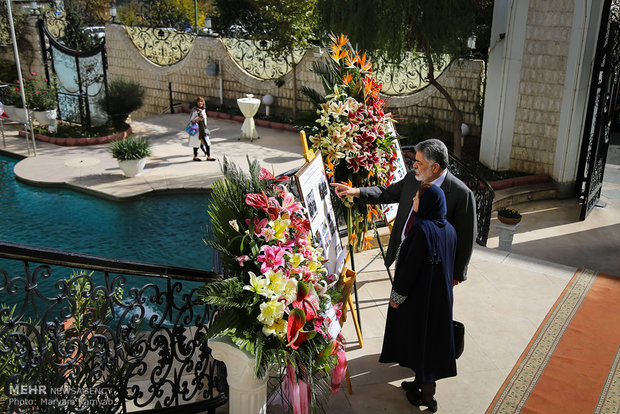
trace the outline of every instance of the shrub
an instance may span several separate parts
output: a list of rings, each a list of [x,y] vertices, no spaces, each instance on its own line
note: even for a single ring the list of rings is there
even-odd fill
[[[118,160],[138,160],[147,157],[151,155],[150,143],[145,137],[137,138],[129,135],[127,138],[114,141],[110,144],[109,148],[114,158]]]
[[[107,113],[115,129],[118,130],[122,129],[126,120],[130,113],[142,107],[145,95],[145,91],[144,87],[135,81],[116,78],[111,81],[108,88],[107,97],[97,102],[100,108]]]
[[[3,88],[3,95],[0,99],[5,105],[11,105],[15,106],[22,107],[21,95],[19,88],[13,85],[9,85]]]
[[[29,77],[23,79],[22,83],[26,97],[27,104],[30,110],[43,111],[52,110],[57,107],[56,96],[56,83],[54,79],[50,80],[34,72],[31,72]]]

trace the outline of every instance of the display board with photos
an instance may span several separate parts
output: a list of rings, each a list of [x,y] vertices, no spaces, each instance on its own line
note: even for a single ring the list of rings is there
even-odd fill
[[[407,171],[399,141],[396,137],[393,141],[393,145],[397,154],[397,158],[395,162],[396,168],[393,174],[392,184],[402,180],[406,176]],[[398,203],[393,203],[391,204],[385,204],[381,206],[382,211],[385,217],[386,222],[390,222],[395,219],[397,212],[398,207]]]
[[[341,274],[346,257],[346,252],[343,248],[339,234],[335,214],[331,200],[329,186],[322,159],[321,154],[317,154],[312,160],[304,165],[295,175],[299,193],[307,211],[314,240],[323,248],[323,255],[327,260],[326,267],[330,274]]]

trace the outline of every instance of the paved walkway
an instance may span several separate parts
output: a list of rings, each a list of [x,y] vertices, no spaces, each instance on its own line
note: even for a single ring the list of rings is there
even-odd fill
[[[455,317],[466,325],[465,353],[458,361],[459,376],[438,382],[437,394],[440,412],[447,414],[470,414],[483,413],[547,313],[579,266],[620,275],[620,152],[620,145],[610,147],[602,198],[607,207],[596,208],[584,222],[578,221],[579,205],[575,199],[539,201],[516,205],[525,215],[513,243],[512,253],[497,250],[498,242],[494,227],[498,220],[493,219],[487,248],[476,246],[469,269],[468,281],[455,288]],[[21,179],[43,185],[63,185],[115,199],[133,198],[144,192],[163,190],[206,190],[220,175],[218,162],[191,162],[191,149],[184,146],[186,113],[146,118],[133,123],[135,134],[148,136],[153,144],[153,154],[142,177],[124,178],[105,146],[79,147],[62,147],[38,142],[38,157],[25,159],[16,165],[15,172]],[[333,396],[329,413],[416,413],[421,411],[408,403],[399,385],[402,380],[411,378],[410,370],[377,362],[381,348],[390,283],[377,249],[356,254],[359,301],[363,333],[363,348],[359,345],[352,323],[348,321],[344,326],[353,391],[351,395],[344,390]],[[247,156],[257,159],[265,166],[281,173],[304,164],[299,134],[258,127],[261,139],[251,143],[246,140],[239,141],[240,123],[215,119],[208,122],[212,133],[213,155],[220,159],[225,155],[243,167]],[[26,142],[13,133],[8,136],[5,151],[26,156]]]
[[[219,162],[192,162],[192,148],[186,146],[187,134],[184,129],[188,119],[188,114],[180,113],[148,117],[132,123],[133,134],[148,137],[152,145],[152,154],[141,177],[125,178],[105,145],[98,145],[83,147],[64,147],[37,141],[37,156],[23,160],[16,165],[15,174],[21,180],[35,185],[52,186],[64,186],[111,199],[123,200],[153,192],[171,190],[208,190],[215,179],[221,178]],[[259,161],[264,168],[272,169],[278,174],[303,165],[304,161],[300,137],[298,133],[275,129],[258,127],[260,138],[251,142],[247,139],[239,140],[241,124],[233,120],[209,119],[209,127],[211,131],[212,155],[220,161],[225,156],[247,170],[246,156]],[[10,131],[7,135],[5,151],[24,156],[28,154],[27,140],[18,136],[16,131]]]

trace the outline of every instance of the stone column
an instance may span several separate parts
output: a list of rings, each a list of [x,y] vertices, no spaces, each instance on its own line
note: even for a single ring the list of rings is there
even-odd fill
[[[208,345],[212,351],[212,356],[216,359],[222,361],[226,364],[227,372],[227,381],[230,389],[229,398],[229,412],[237,414],[266,414],[266,396],[268,375],[263,379],[257,379],[254,374],[255,363],[255,359],[250,353],[241,350],[227,337],[218,337],[209,340]]]

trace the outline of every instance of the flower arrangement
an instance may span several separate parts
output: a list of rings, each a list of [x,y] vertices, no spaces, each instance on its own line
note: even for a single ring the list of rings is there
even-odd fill
[[[285,388],[295,413],[320,408],[328,391],[337,392],[346,370],[346,359],[339,329],[341,298],[337,276],[327,274],[321,249],[312,240],[309,220],[301,203],[297,202],[285,184],[255,162],[249,162],[250,178],[246,177],[239,169],[224,158],[222,169],[225,178],[213,184],[212,202],[209,208],[212,235],[207,243],[220,252],[227,278],[220,282],[207,284],[200,289],[199,296],[204,303],[219,305],[218,316],[208,330],[208,338],[227,334],[238,347],[252,353],[256,357],[255,376],[263,377],[271,365],[286,366]],[[333,370],[330,389],[328,375]],[[310,401],[310,407],[305,407],[303,401]]]
[[[385,102],[380,98],[381,84],[377,83],[373,75],[372,66],[365,53],[361,54],[352,48],[346,36],[342,35],[337,37],[332,35],[330,48],[331,52],[325,64],[317,64],[313,68],[322,78],[327,94],[321,103],[315,93],[305,88],[304,93],[314,97],[318,105],[319,118],[309,137],[313,149],[320,151],[326,160],[328,177],[337,182],[342,182],[355,186],[389,185],[392,179],[397,157],[391,133],[394,121],[390,113],[385,113]],[[349,208],[348,226],[350,244],[359,247],[366,246],[371,238],[366,235],[371,219],[380,217],[377,207],[364,205],[354,205],[352,200],[343,200],[344,205]]]
[[[17,83],[23,87],[26,100],[29,109],[37,111],[43,111],[52,110],[57,107],[56,98],[56,85],[55,80],[49,80],[39,75],[35,72],[31,72],[29,77],[22,79],[21,84],[19,80]],[[21,107],[21,101],[16,105]],[[19,87],[15,89],[19,94]]]

